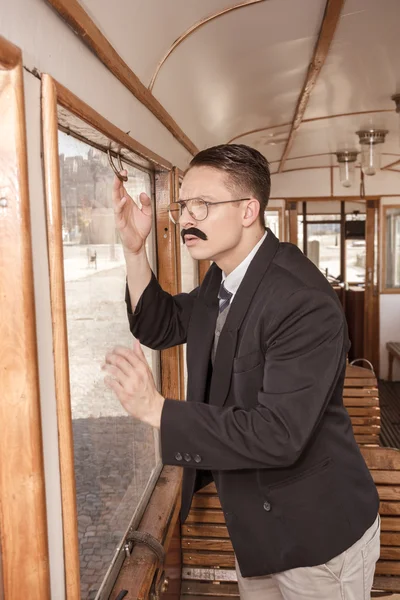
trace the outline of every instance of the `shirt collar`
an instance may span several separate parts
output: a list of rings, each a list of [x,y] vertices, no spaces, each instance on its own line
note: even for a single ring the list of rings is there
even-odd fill
[[[266,230],[263,236],[243,261],[228,275],[222,272],[222,282],[224,283],[224,287],[233,294],[232,298],[236,293],[252,260],[260,247],[264,241],[267,235],[267,231]]]

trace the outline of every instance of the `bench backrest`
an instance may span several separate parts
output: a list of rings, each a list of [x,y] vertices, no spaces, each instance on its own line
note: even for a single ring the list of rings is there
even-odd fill
[[[233,549],[225,523],[225,519],[214,484],[210,484],[194,496],[190,512],[187,521],[181,526],[182,560],[182,598],[193,600],[197,597],[205,596],[209,599],[221,597],[240,598],[236,581],[235,562]]]
[[[189,600],[194,600],[194,596],[205,596],[217,598],[223,596],[239,598],[234,567],[234,554],[214,484],[211,484],[194,496],[192,507],[187,522],[181,526],[183,560],[182,583],[182,595]],[[360,448],[377,487],[380,498],[381,532],[381,555],[377,565],[374,582],[374,589],[386,592],[400,592],[400,450],[388,448],[364,446]]]
[[[377,565],[374,584],[374,589],[390,592],[400,592],[400,450],[389,448],[374,448],[362,447],[361,451],[377,486],[380,499],[381,531],[381,555]]]
[[[204,596],[210,599],[222,597],[239,598],[236,576],[234,553],[215,486],[210,484],[194,496],[188,519],[181,527],[182,545],[182,598],[189,600]],[[380,417],[377,383],[376,378],[370,370],[361,367],[347,366],[344,393],[344,403],[350,415],[356,439],[363,452],[387,451],[387,449],[374,447],[379,445]],[[378,573],[385,578],[385,585],[388,585],[388,572],[392,575],[400,574],[392,558],[386,560],[388,556],[393,557],[393,552],[389,550],[391,542],[399,542],[394,553],[400,557],[400,466],[398,474],[393,474],[393,469],[389,469],[391,475],[377,472],[376,468],[372,469],[374,478],[398,481],[399,517],[398,530],[391,531],[387,529],[394,522],[392,517],[383,520],[383,526],[386,530],[383,540],[384,545]],[[378,459],[385,461],[386,456],[368,454],[369,463],[375,466]],[[379,485],[378,490],[386,496],[391,493],[385,482],[385,487]],[[386,502],[383,506],[383,510],[393,510],[393,502]],[[395,587],[398,583],[390,578]],[[400,459],[395,451],[396,461]],[[394,566],[394,573],[390,570]]]
[[[380,413],[377,380],[373,372],[368,369],[360,367],[347,365],[343,396],[344,404],[350,416],[356,440],[359,445],[374,445],[379,446],[380,424]]]

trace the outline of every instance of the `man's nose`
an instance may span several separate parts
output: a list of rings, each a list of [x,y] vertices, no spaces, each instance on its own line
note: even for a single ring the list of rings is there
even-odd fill
[[[190,226],[194,226],[196,225],[196,221],[192,216],[189,211],[186,205],[183,208],[181,216],[180,214],[179,222],[180,226],[185,229],[189,228]]]

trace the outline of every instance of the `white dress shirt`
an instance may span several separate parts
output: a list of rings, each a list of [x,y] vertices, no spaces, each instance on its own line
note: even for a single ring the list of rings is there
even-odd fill
[[[260,247],[264,241],[267,235],[267,231],[266,230],[263,236],[243,261],[228,275],[222,272],[222,281],[227,291],[232,292],[231,303],[240,285],[251,262]]]

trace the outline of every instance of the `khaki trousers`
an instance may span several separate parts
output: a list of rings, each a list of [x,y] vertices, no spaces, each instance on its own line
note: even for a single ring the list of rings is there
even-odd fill
[[[268,576],[243,578],[236,561],[236,567],[241,600],[370,600],[374,574],[375,566],[380,554],[380,520],[379,515],[374,523],[356,543],[347,550],[327,563],[318,566],[297,568]]]

